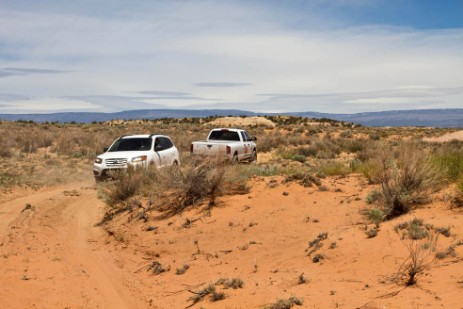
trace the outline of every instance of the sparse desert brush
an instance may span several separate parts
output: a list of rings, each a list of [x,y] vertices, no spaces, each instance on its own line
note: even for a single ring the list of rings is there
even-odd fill
[[[451,201],[450,201],[452,209],[453,208],[458,208],[463,207],[463,175],[461,176],[460,176],[456,183],[455,193],[451,196]]]
[[[408,286],[414,285],[417,283],[417,279],[434,264],[437,258],[435,254],[437,241],[437,236],[435,233],[431,232],[424,237],[419,239],[407,239],[405,245],[408,251],[408,255],[400,266],[396,276],[396,280]]]
[[[350,169],[342,163],[338,161],[330,160],[319,163],[320,164],[317,168],[318,173],[324,174],[326,176],[345,176],[349,174],[350,173]]]
[[[310,145],[311,143],[309,142],[309,146],[303,146],[299,147],[294,151],[299,155],[301,155],[307,157],[316,157],[317,153],[317,150],[315,146],[311,145]]]
[[[284,181],[285,183],[289,182],[296,181],[300,184],[305,187],[311,187],[314,185],[320,187],[322,184],[321,180],[309,173],[296,173],[287,176]]]
[[[290,160],[295,161],[302,163],[304,163],[308,160],[307,159],[304,155],[294,154],[289,157]]]
[[[368,144],[366,140],[360,139],[339,139],[339,143],[342,148],[342,150],[348,153],[357,153],[365,150]]]
[[[379,209],[375,208],[371,208],[368,213],[368,217],[371,222],[375,223],[376,226],[379,227],[380,223],[384,221],[385,215],[383,211]]]
[[[373,190],[369,192],[366,198],[366,203],[369,204],[373,204],[380,200],[382,198],[382,194],[380,191],[376,190]],[[377,209],[377,210],[382,212],[384,216],[384,212],[380,211],[382,210]]]
[[[194,291],[189,290],[190,292],[194,294],[194,296],[190,297],[188,300],[193,302],[188,306],[185,308],[189,308],[193,306],[197,303],[199,302],[206,297],[209,296],[210,300],[213,302],[221,300],[225,298],[225,294],[221,292],[217,292],[215,285],[211,284],[208,285],[208,286],[196,292]]]
[[[265,307],[265,309],[289,309],[293,307],[294,305],[301,306],[303,305],[304,300],[295,296],[291,296],[290,298],[286,299],[279,299],[274,303]]]
[[[381,168],[380,172],[375,178],[381,185],[382,198],[379,200],[387,220],[401,215],[408,212],[414,205],[430,202],[431,194],[439,189],[442,182],[442,178],[429,158],[429,154],[414,143],[410,143],[406,142],[399,145],[395,155],[392,148],[385,146],[379,157]]]
[[[101,188],[101,193],[105,201],[109,206],[114,207],[119,204],[127,200],[143,190],[146,182],[150,180],[149,173],[147,170],[139,168],[137,169],[129,166],[127,170],[117,171],[112,172],[109,176],[112,180],[103,184]]]
[[[459,181],[459,179],[463,179],[463,142],[459,141],[452,141],[448,143],[443,145],[434,145],[434,150],[431,159],[434,165],[441,170],[447,179],[452,182]]]
[[[429,237],[432,226],[428,224],[424,224],[423,219],[415,218],[410,221],[398,224],[394,228],[397,233],[402,232],[401,238],[403,239],[420,240]]]
[[[315,147],[317,154],[316,158],[323,159],[332,159],[336,158],[336,156],[340,154],[341,150],[340,146],[335,143],[335,141],[330,138],[330,135],[326,135],[324,138],[314,143],[313,146]]]
[[[163,212],[167,216],[171,216],[180,213],[187,208],[197,204],[205,199],[209,199],[208,208],[212,207],[215,203],[215,198],[223,192],[225,180],[225,168],[224,164],[218,162],[197,160],[193,162],[182,170],[176,167],[166,168],[160,171],[160,189],[165,193],[164,198],[167,202],[158,205],[158,209]]]
[[[243,288],[244,284],[244,282],[242,279],[238,278],[221,278],[214,284],[217,285],[222,285],[224,289],[228,289],[230,288],[234,289]]]
[[[458,193],[463,194],[463,175],[461,176],[460,176],[456,183],[456,188]]]
[[[381,165],[379,161],[373,160],[368,160],[368,161],[357,164],[353,162],[351,164],[351,169],[353,172],[357,172],[362,174],[367,179],[370,184],[379,184],[381,179],[376,176],[380,173],[381,167]]]

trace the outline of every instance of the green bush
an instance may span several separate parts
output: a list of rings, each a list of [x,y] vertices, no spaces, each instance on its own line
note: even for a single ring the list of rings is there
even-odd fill
[[[340,162],[334,161],[328,161],[323,163],[322,164],[322,165],[318,167],[318,172],[327,176],[336,176],[336,175],[340,176],[344,176],[350,173],[350,169]]]
[[[368,204],[372,204],[378,202],[382,197],[382,193],[376,190],[373,190],[369,192],[366,198],[366,203]],[[384,216],[384,211],[383,214]],[[380,209],[379,211],[381,211]]]
[[[438,148],[431,157],[432,162],[436,165],[436,167],[443,171],[448,180],[453,181],[458,181],[463,175],[463,143],[451,143],[442,148]]]
[[[376,208],[372,208],[368,213],[368,217],[370,221],[376,224],[376,226],[380,226],[378,225],[384,220],[385,216],[384,212],[381,210]]]

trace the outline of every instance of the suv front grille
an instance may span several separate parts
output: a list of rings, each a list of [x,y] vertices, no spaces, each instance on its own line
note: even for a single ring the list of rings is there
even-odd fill
[[[109,159],[106,159],[105,162],[107,166],[123,166],[127,165],[127,159],[125,158],[113,158]]]

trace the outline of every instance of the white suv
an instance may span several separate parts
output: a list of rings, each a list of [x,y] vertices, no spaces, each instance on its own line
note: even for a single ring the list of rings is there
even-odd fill
[[[176,147],[168,136],[152,134],[150,135],[135,135],[123,136],[114,141],[109,148],[105,148],[105,152],[97,156],[94,162],[93,171],[96,181],[102,180],[106,177],[109,170],[122,169],[126,169],[128,165],[138,167],[140,166],[147,167],[152,164],[159,168],[166,166],[176,165],[180,165],[179,153]]]

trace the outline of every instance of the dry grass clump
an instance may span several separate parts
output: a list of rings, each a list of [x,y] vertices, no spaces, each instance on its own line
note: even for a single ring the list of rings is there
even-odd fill
[[[118,170],[110,172],[109,175],[112,180],[103,184],[100,193],[107,204],[112,207],[122,203],[141,192],[145,186],[152,182],[154,174],[143,168],[136,169],[130,166],[125,170]]]
[[[301,306],[303,305],[303,302],[304,300],[295,296],[291,296],[290,298],[286,299],[279,299],[273,304],[269,305],[264,308],[269,309],[289,309],[293,307],[294,305]]]
[[[415,205],[430,202],[432,193],[437,191],[442,183],[442,178],[430,160],[429,155],[420,148],[417,144],[411,143],[404,143],[399,145],[398,149],[395,151],[389,147],[384,148],[379,158],[381,166],[380,173],[375,177],[381,186],[382,197],[378,200],[381,205],[381,209],[385,214],[385,219],[391,219],[406,213]]]
[[[222,285],[224,289],[228,289],[230,288],[234,289],[243,288],[244,283],[242,279],[238,278],[222,278],[218,280],[215,285]]]
[[[183,170],[174,167],[165,169],[161,172],[159,192],[166,203],[159,204],[157,209],[161,211],[167,216],[178,214],[190,206],[197,204],[205,199],[208,199],[208,208],[214,206],[216,197],[223,192],[225,181],[225,166],[220,163],[209,161],[194,161]]]
[[[307,188],[307,187],[311,187],[315,185],[319,187],[323,184],[319,178],[308,173],[295,173],[297,174],[292,174],[287,176],[284,181],[284,183],[286,183],[296,181],[301,185]]]
[[[341,162],[337,161],[330,160],[326,161],[321,161],[317,169],[318,171],[318,175],[329,176],[344,176],[348,175],[351,171],[351,169]]]
[[[463,141],[454,140],[450,142],[443,145],[437,144],[433,145],[433,153],[431,157],[432,162],[442,171],[444,175],[449,181],[453,182],[457,182],[463,180]]]
[[[454,195],[453,197],[452,195],[451,204],[452,208],[459,208],[463,207],[463,176],[457,180],[456,187],[456,191]]]
[[[429,224],[424,224],[423,219],[415,218],[410,221],[398,224],[394,228],[396,232],[402,231],[401,239],[405,239],[420,240],[429,237],[430,233],[432,230],[433,226]]]
[[[408,253],[407,257],[401,265],[397,273],[396,278],[399,282],[403,282],[407,286],[415,285],[417,283],[417,279],[434,264],[436,260],[436,256],[434,253],[436,249],[437,237],[435,233],[429,233],[427,236],[420,239],[410,239],[406,245]]]
[[[193,291],[189,290],[189,292],[195,294],[187,300],[192,301],[192,304],[191,304],[185,308],[189,308],[193,306],[197,303],[204,299],[205,297],[209,296],[211,302],[215,302],[221,300],[225,298],[225,293],[216,291],[216,286],[222,285],[224,289],[232,288],[234,289],[243,288],[244,283],[241,279],[237,278],[221,278],[214,284],[210,284],[206,287],[198,291]]]
[[[195,295],[191,297],[188,300],[193,302],[188,306],[184,308],[189,308],[193,306],[197,303],[204,299],[205,297],[209,296],[211,301],[215,302],[224,299],[225,297],[224,293],[218,292],[217,293],[216,289],[215,285],[211,284],[206,287],[198,291],[189,291]]]

